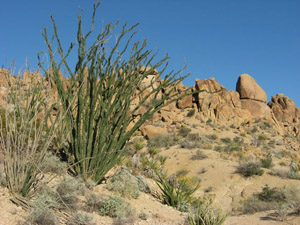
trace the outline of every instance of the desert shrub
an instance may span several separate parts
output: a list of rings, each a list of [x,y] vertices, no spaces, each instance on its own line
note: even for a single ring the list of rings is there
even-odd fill
[[[202,138],[201,137],[198,133],[189,133],[186,138],[187,141],[197,142],[201,142]]]
[[[84,185],[80,180],[72,178],[64,178],[61,182],[57,184],[56,188],[56,192],[58,196],[59,201],[63,207],[67,208],[72,210],[77,208],[77,204],[79,201],[77,195],[81,195],[84,194],[85,188],[84,190],[85,186]]]
[[[139,184],[137,178],[130,174],[128,170],[122,169],[118,171],[117,171],[115,175],[111,178],[110,182],[107,186],[107,189],[110,190],[114,191],[118,193],[123,197],[128,198],[138,198],[140,193],[139,192]]]
[[[0,186],[6,187],[7,184],[6,181],[5,175],[3,170],[1,166],[0,167]]]
[[[243,144],[244,143],[244,139],[240,137],[237,136],[233,138],[233,142],[239,144]]]
[[[185,140],[181,140],[179,144],[181,148],[188,149],[200,148],[202,146],[201,142],[187,141],[189,140],[183,139]]]
[[[242,137],[246,137],[246,133],[245,132],[241,132],[240,134]]]
[[[180,127],[178,131],[178,134],[183,137],[186,137],[190,134],[191,130],[191,129],[185,126],[181,127]]]
[[[206,124],[208,124],[212,123],[212,119],[210,118],[208,118],[206,122]]]
[[[139,176],[137,176],[138,186],[139,190],[145,193],[151,193],[152,191],[151,187],[148,182],[146,182],[144,178]]]
[[[64,171],[67,171],[67,168],[68,166],[66,162],[62,162],[57,156],[50,152],[46,152],[44,160],[41,163],[40,168],[43,172],[47,173],[48,172],[54,173],[58,175],[62,175]]]
[[[284,169],[272,169],[270,173],[270,175],[281,177],[281,178],[296,179],[300,178],[300,174],[297,172]]]
[[[110,38],[118,24],[107,24],[98,35],[93,35],[96,11],[100,4],[100,0],[96,2],[92,16],[92,29],[84,34],[82,27],[82,17],[78,16],[78,24],[77,39],[67,50],[63,49],[53,17],[51,17],[53,24],[54,34],[49,37],[46,27],[42,33],[46,43],[51,64],[51,71],[43,66],[43,62],[38,62],[41,68],[57,90],[59,99],[63,104],[62,108],[66,115],[64,122],[67,128],[71,130],[69,138],[69,159],[75,172],[85,180],[90,178],[99,184],[107,172],[117,164],[125,153],[124,149],[131,136],[150,118],[163,107],[185,96],[193,94],[190,88],[175,93],[176,85],[188,76],[180,76],[182,70],[166,74],[162,74],[166,71],[168,56],[156,62],[155,53],[147,49],[146,41],[131,43],[134,37],[137,24],[129,27],[125,24],[117,35],[114,44],[111,44]],[[76,65],[74,69],[70,69],[68,57],[76,46],[78,48]],[[147,83],[142,83],[149,75],[158,73],[165,78],[154,88],[155,77]],[[133,108],[131,103],[138,98],[138,102]],[[64,82],[64,77],[70,77],[68,84]],[[138,117],[134,116],[143,109],[143,113]],[[88,40],[91,36],[95,37],[94,41]],[[73,108],[69,109],[70,103],[74,103]],[[58,51],[58,57],[53,53]],[[65,71],[62,77],[60,71]],[[164,94],[160,95],[163,89]],[[56,45],[58,49],[54,49]]]
[[[167,159],[167,156],[159,155],[158,159],[161,165],[163,166],[165,163]]]
[[[134,216],[135,212],[135,211],[128,202],[126,202],[123,198],[116,196],[112,196],[101,194],[103,195],[96,195],[92,194],[92,195],[87,196],[86,203],[90,210],[97,212],[99,215],[113,217],[113,218],[118,217],[125,218]]]
[[[159,135],[161,136],[157,136],[148,140],[148,147],[158,147],[156,148],[163,147],[168,147],[173,146],[177,144],[177,140],[176,139],[173,135],[169,135],[165,136],[163,135]]]
[[[7,186],[11,193],[16,197],[19,195],[26,197],[32,195],[38,189],[37,187],[40,183],[43,171],[39,168],[44,159],[49,146],[55,134],[55,132],[62,119],[58,109],[56,119],[50,120],[50,113],[54,106],[48,102],[52,93],[49,83],[45,82],[44,78],[36,74],[32,74],[28,84],[19,76],[12,76],[8,74],[4,74],[6,78],[3,84],[7,89],[7,93],[5,101],[5,122],[1,123],[0,136],[0,147],[4,152],[4,169],[7,182]]]
[[[223,215],[221,212],[217,211],[215,211],[212,207],[203,205],[204,204],[199,204],[197,208],[190,211],[188,218],[189,224],[192,225],[219,225],[223,224],[228,216],[228,213],[227,215]]]
[[[259,129],[255,126],[254,126],[250,128],[250,133],[252,133],[252,134],[257,132],[258,130]]]
[[[143,211],[141,213],[140,211],[139,218],[142,220],[147,220],[149,218],[149,214]]]
[[[180,169],[182,170],[178,170],[176,174],[177,177],[184,177],[185,176],[190,172],[186,169]]]
[[[269,154],[264,158],[260,159],[262,167],[265,168],[271,168],[272,166],[272,160],[273,162],[272,157],[272,156],[273,155]]]
[[[297,171],[288,171],[288,172],[286,177],[290,179],[300,180],[300,173]]]
[[[261,134],[258,136],[258,140],[263,141],[271,139],[266,135],[264,134]]]
[[[213,147],[212,143],[206,141],[202,143],[201,147],[204,149],[209,149],[209,150],[213,149]]]
[[[259,176],[263,175],[264,171],[261,167],[261,163],[259,161],[255,160],[245,160],[240,162],[238,168],[237,167],[237,172],[243,175],[243,176],[248,177],[255,175],[259,175]]]
[[[231,143],[231,139],[229,138],[221,138],[221,142],[228,144]]]
[[[58,219],[56,214],[55,213],[54,209],[60,208],[61,207],[55,196],[55,194],[48,191],[44,191],[40,193],[39,193],[36,199],[34,200],[33,205],[29,212],[28,218],[28,222],[31,224],[40,225],[57,225],[58,223]]]
[[[155,171],[158,171],[161,167],[162,166],[160,162],[155,159],[151,157],[144,156],[142,157],[141,158],[141,168],[145,175],[151,178],[155,175]]]
[[[221,146],[218,145],[214,147],[214,150],[220,152],[224,150],[224,148],[225,147]]]
[[[164,202],[164,203],[177,209],[180,211],[188,211],[189,205],[189,204],[192,200],[192,196],[195,191],[199,188],[200,182],[196,185],[192,186],[187,183],[189,181],[186,179],[177,179],[177,177],[176,176],[172,176],[168,177],[165,173],[156,173],[157,177],[155,179],[156,183],[162,192],[161,196]]]
[[[206,137],[211,140],[217,140],[218,138],[219,137],[215,134],[209,134],[211,135],[207,135]]]
[[[207,158],[208,156],[204,154],[201,150],[197,150],[195,154],[191,157],[191,160],[201,160]]]
[[[144,143],[144,138],[140,137],[141,138],[135,138],[133,141],[132,146],[135,151],[138,151],[144,148],[145,144]]]
[[[190,109],[187,114],[187,117],[191,117],[195,115],[195,109]]]
[[[240,209],[243,214],[252,214],[256,212],[266,211],[268,210],[272,210],[279,206],[277,205],[276,205],[272,202],[266,202],[258,200],[256,196],[252,196],[246,200],[242,202],[242,206]]]
[[[66,224],[67,225],[95,225],[92,221],[93,217],[89,214],[85,213],[78,213],[78,212],[70,218]]]
[[[243,213],[253,213],[261,211],[274,210],[282,217],[285,210],[285,215],[287,215],[287,210],[291,212],[297,210],[300,205],[300,200],[299,189],[292,187],[277,187],[271,188],[267,185],[263,187],[261,192],[255,194],[245,201],[243,203],[242,209],[241,209]]]
[[[149,147],[148,149],[148,153],[149,153],[151,157],[152,155],[152,157],[158,154],[161,150],[159,148],[155,147]]]

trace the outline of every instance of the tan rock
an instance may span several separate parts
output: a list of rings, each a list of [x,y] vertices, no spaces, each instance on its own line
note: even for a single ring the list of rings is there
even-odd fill
[[[221,90],[224,87],[220,85],[215,79],[216,78],[209,78],[211,79],[206,79],[202,80],[198,79],[195,80],[196,84],[195,86],[196,90],[205,90],[209,92],[213,92]]]
[[[142,127],[140,128],[142,129],[140,129],[142,133],[142,135],[149,139],[153,138],[157,136],[163,135],[167,135],[168,133],[166,128],[158,127],[151,125],[147,125]]]
[[[296,106],[293,100],[288,98],[287,96],[284,96],[284,94],[277,94],[276,96],[272,96],[272,99],[268,104],[275,116],[277,120],[281,122],[294,123],[298,122],[300,117],[300,112],[298,108]]]
[[[239,78],[236,87],[236,89],[239,94],[241,99],[250,99],[258,101],[265,102],[267,101],[267,96],[265,92],[250,75],[246,74],[242,74]]]
[[[192,95],[188,95],[177,101],[177,106],[179,109],[192,108],[193,106],[193,97]]]
[[[257,118],[263,118],[270,119],[271,117],[271,111],[267,104],[264,103],[259,101],[248,99],[241,99],[241,103],[242,107],[243,108],[249,111],[252,116],[252,117]]]

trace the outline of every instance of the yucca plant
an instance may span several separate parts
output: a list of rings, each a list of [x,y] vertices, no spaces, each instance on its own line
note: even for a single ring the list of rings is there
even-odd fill
[[[191,225],[222,225],[225,221],[228,216],[228,214],[223,215],[220,211],[219,213],[209,206],[205,206],[201,204],[199,204],[197,208],[193,211],[190,211],[189,218],[188,217],[189,223]]]
[[[50,38],[45,28],[43,32],[43,36],[47,45],[50,60],[51,70],[46,69],[40,59],[39,64],[53,84],[57,90],[59,99],[63,102],[63,111],[68,112],[64,121],[70,130],[69,145],[69,159],[75,172],[86,180],[90,178],[98,184],[110,169],[118,163],[124,153],[125,146],[130,138],[152,115],[163,107],[191,93],[190,88],[179,93],[174,91],[176,86],[188,75],[180,76],[182,70],[174,73],[173,71],[166,75],[163,80],[158,82],[157,77],[151,78],[150,74],[156,74],[159,68],[162,76],[167,66],[168,56],[154,63],[156,54],[146,48],[146,41],[132,43],[132,39],[135,35],[136,25],[128,27],[125,23],[114,44],[110,44],[109,39],[114,29],[118,24],[107,24],[92,42],[89,38],[94,30],[95,13],[101,2],[97,1],[94,7],[92,18],[92,29],[85,34],[83,33],[81,16],[78,17],[78,23],[77,42],[72,44],[65,52],[62,46],[54,19],[52,18],[54,33]],[[76,45],[78,58],[75,68],[71,69],[67,60],[70,53]],[[53,44],[55,40],[58,47],[59,61],[55,61],[58,57],[54,53]],[[75,102],[69,111],[71,103],[75,96]],[[60,71],[67,71],[64,75],[67,79],[62,76]],[[142,82],[148,78],[149,83]],[[131,103],[138,101],[135,105]]]
[[[7,93],[4,104],[4,115],[2,113],[0,135],[0,146],[4,154],[4,170],[6,177],[6,183],[9,190],[14,196],[18,196],[27,197],[35,192],[42,177],[41,164],[43,161],[54,134],[57,123],[60,117],[59,115],[54,119],[50,120],[50,114],[52,110],[53,106],[50,101],[51,93],[44,78],[36,74],[32,74],[29,81],[25,81],[19,76],[11,76],[8,71],[4,74],[6,78],[4,85],[7,91]]]
[[[193,198],[192,194],[193,195],[195,191],[199,188],[200,184],[199,181],[197,185],[193,186],[192,186],[188,184],[188,180],[185,178],[179,179],[175,176],[168,177],[165,173],[160,172],[156,172],[157,177],[155,179],[156,183],[162,192],[162,198],[164,202],[164,203],[177,209],[181,211],[188,211],[189,205]]]

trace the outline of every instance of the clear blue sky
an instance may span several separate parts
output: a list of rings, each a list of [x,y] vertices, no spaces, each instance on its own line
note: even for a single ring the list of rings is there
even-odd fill
[[[183,83],[193,86],[195,78],[204,79],[214,77],[229,90],[235,90],[235,85],[239,75],[243,73],[247,73],[254,77],[267,93],[268,101],[277,93],[283,93],[294,100],[299,108],[300,104],[300,0],[176,0],[103,0],[96,16],[97,29],[101,29],[101,24],[121,19],[121,24],[127,21],[130,25],[140,21],[138,38],[147,38],[149,48],[158,50],[161,57],[167,52],[171,58],[170,63],[170,69],[178,69],[186,63],[188,67],[186,71],[193,74]],[[0,41],[0,65],[6,67],[14,60],[17,68],[21,66],[27,57],[32,70],[37,69],[37,51],[46,50],[41,33],[42,27],[51,27],[49,14],[53,14],[57,24],[60,35],[66,45],[75,40],[77,22],[76,17],[84,8],[85,30],[88,30],[93,0],[16,0],[6,1],[2,0],[0,10],[0,22],[1,26]]]

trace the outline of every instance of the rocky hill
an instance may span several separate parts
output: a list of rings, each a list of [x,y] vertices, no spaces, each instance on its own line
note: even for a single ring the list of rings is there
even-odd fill
[[[118,166],[108,173],[104,182],[97,186],[90,184],[82,184],[67,173],[65,162],[52,155],[47,157],[44,169],[48,167],[46,177],[55,174],[55,178],[50,183],[45,185],[44,189],[59,192],[61,196],[71,199],[67,214],[72,213],[77,216],[81,213],[89,216],[67,222],[63,220],[55,221],[51,213],[47,216],[38,213],[35,208],[28,212],[10,201],[11,196],[4,184],[2,169],[3,160],[0,156],[0,225],[31,224],[33,218],[41,222],[36,224],[141,224],[189,224],[187,219],[189,212],[183,209],[177,210],[165,204],[162,198],[161,191],[152,177],[154,169],[159,168],[167,172],[175,181],[185,180],[192,185],[200,181],[200,188],[193,194],[204,203],[229,214],[224,224],[229,225],[241,224],[245,225],[292,224],[300,224],[299,210],[300,206],[299,182],[300,178],[300,112],[293,101],[282,94],[277,94],[267,103],[268,98],[262,87],[249,74],[242,74],[237,80],[236,91],[229,91],[213,78],[205,80],[196,79],[191,91],[195,94],[189,95],[163,108],[144,124],[128,144],[128,154]],[[100,214],[90,206],[96,203],[99,196],[103,200],[111,198],[123,207],[117,214]],[[152,82],[154,89],[162,81],[157,71],[145,79],[137,89],[142,89]],[[7,90],[4,84],[6,70],[0,70],[0,103],[5,107]],[[30,82],[33,76],[41,76],[37,73],[24,72],[23,79],[25,85]],[[173,91],[180,92],[189,87],[179,83]],[[39,197],[34,197],[35,203],[40,207],[45,207],[44,203],[38,202]],[[145,112],[143,108],[134,115],[137,118]],[[116,203],[111,203],[105,210],[113,210]],[[132,107],[140,101],[137,97],[132,103]],[[55,93],[50,100],[54,102],[57,97]],[[42,194],[43,202],[49,203]],[[142,189],[137,186],[142,180]],[[164,95],[164,89],[159,95]],[[55,108],[52,113],[55,117]],[[151,99],[146,105],[151,104]],[[150,89],[144,93],[150,93]],[[93,205],[101,208],[101,205]]]

